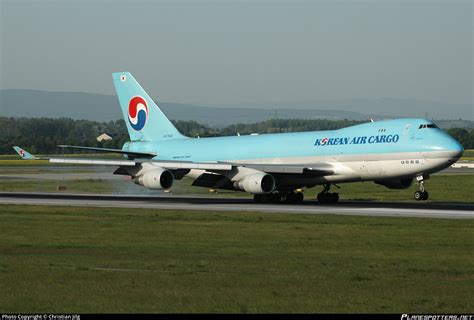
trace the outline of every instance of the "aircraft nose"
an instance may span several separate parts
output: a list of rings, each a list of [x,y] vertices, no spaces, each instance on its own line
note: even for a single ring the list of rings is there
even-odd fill
[[[449,136],[447,140],[444,144],[444,149],[448,151],[449,151],[450,158],[456,161],[460,158],[462,157],[464,150],[463,146],[455,139],[453,137]]]

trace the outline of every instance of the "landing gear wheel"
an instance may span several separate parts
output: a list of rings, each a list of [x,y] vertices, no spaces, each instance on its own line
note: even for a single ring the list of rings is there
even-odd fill
[[[325,195],[327,194],[323,193],[320,193],[317,195],[317,199],[319,203],[324,203],[324,201],[326,197]]]
[[[419,176],[417,179],[419,182],[419,188],[420,190],[415,192],[414,195],[414,199],[418,201],[422,200],[423,201],[427,200],[429,195],[424,186],[424,180],[430,177]]]
[[[275,203],[279,203],[281,202],[281,198],[282,198],[280,194],[279,193],[275,193],[270,195],[270,201],[268,202]]]
[[[427,191],[423,191],[425,192],[422,192],[422,196],[421,200],[427,200],[429,195]]]
[[[414,197],[416,201],[423,201],[428,200],[428,191],[416,191],[414,195],[413,194],[413,199]]]
[[[414,194],[414,199],[418,201],[423,200],[423,192],[421,191],[416,191]]]
[[[296,203],[296,194],[292,192],[286,195],[285,201],[286,203],[290,203],[291,204]]]
[[[335,203],[339,201],[339,197],[338,193],[327,193],[321,192],[323,193],[319,193],[317,197],[318,201],[322,204],[329,203]]]
[[[294,204],[303,202],[304,196],[302,192],[296,192],[298,193],[291,192],[286,195],[285,202],[287,203]]]
[[[304,196],[302,192],[299,192],[295,194],[295,197],[296,203],[302,203],[304,199]]]
[[[331,193],[329,192],[331,185],[332,184],[324,184],[324,188],[323,191],[318,194],[317,197],[318,202],[322,204],[327,203],[335,203],[339,201],[339,197],[338,193]],[[339,188],[336,184],[335,186],[338,188]]]

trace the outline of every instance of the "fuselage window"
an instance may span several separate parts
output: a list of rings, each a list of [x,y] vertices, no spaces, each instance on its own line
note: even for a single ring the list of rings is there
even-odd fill
[[[419,127],[419,129],[428,128],[438,128],[438,126],[434,124],[421,124]]]

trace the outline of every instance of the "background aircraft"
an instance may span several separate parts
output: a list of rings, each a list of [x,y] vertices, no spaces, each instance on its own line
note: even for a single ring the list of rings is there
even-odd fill
[[[173,125],[129,72],[113,73],[113,79],[131,142],[125,143],[122,149],[112,149],[63,145],[59,147],[124,154],[125,160],[53,158],[38,158],[18,147],[14,148],[25,160],[47,159],[52,163],[68,163],[118,166],[114,174],[129,175],[139,184],[150,189],[170,189],[175,179],[182,179],[185,175],[194,179],[193,186],[244,191],[253,194],[256,202],[285,202],[294,203],[303,201],[303,194],[294,190],[320,185],[324,187],[318,198],[321,203],[337,202],[339,198],[337,193],[330,192],[331,185],[351,182],[372,181],[392,189],[408,189],[416,178],[420,187],[414,194],[415,200],[425,200],[429,197],[423,183],[431,174],[450,166],[462,156],[463,148],[458,142],[427,119],[406,118],[366,123],[337,130],[204,138],[191,138],[183,136]]]

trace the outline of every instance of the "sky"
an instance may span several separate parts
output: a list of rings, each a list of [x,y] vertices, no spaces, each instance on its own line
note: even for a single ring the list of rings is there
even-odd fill
[[[212,106],[302,106],[318,101],[388,98],[421,100],[457,104],[473,104],[473,1],[400,0],[358,1],[180,1],[83,1],[66,0],[52,1],[0,0],[0,47],[1,89],[32,89],[54,91],[73,91],[108,94],[114,94],[111,72],[129,70],[151,95],[163,101],[189,103]]]

